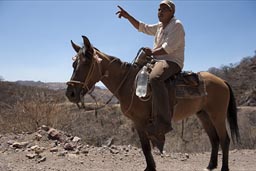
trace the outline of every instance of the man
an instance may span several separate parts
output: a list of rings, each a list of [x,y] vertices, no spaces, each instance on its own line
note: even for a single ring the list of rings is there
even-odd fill
[[[175,18],[175,5],[172,1],[168,0],[164,0],[159,3],[158,15],[159,23],[152,25],[146,24],[137,20],[126,11],[122,7],[118,6],[120,10],[116,13],[119,18],[123,17],[127,19],[138,31],[155,37],[153,49],[148,48],[144,48],[145,53],[150,56],[153,56],[157,61],[155,65],[150,74],[149,78],[152,90],[152,114],[156,118],[148,125],[148,131],[151,135],[155,135],[164,134],[172,130],[171,121],[173,113],[173,108],[174,104],[173,100],[169,99],[168,90],[165,84],[165,81],[172,76],[178,73],[182,70],[184,63],[185,34],[181,21]]]

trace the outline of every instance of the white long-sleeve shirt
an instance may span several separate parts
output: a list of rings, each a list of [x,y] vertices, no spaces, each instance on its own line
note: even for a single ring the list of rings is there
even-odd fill
[[[183,26],[180,20],[179,20],[174,17],[173,17],[165,28],[164,29],[161,22],[151,25],[140,22],[138,31],[150,35],[155,36],[154,44],[153,49],[159,48],[161,47],[168,53],[165,55],[155,56],[156,59],[163,60],[171,61],[177,63],[181,68],[182,69],[184,65],[184,60],[185,40],[185,34]]]

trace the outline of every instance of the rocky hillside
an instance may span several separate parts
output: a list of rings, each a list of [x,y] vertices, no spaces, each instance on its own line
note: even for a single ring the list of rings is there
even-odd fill
[[[252,57],[246,57],[241,60],[238,64],[235,64],[225,65],[220,68],[210,68],[209,71],[210,72],[224,79],[229,82],[233,89],[235,94],[235,96],[239,105],[256,106],[256,55]]]

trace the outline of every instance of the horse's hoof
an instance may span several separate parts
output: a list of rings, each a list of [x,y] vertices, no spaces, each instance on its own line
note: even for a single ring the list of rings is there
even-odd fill
[[[203,171],[213,171],[215,169],[210,169],[207,168],[203,169]]]
[[[154,168],[147,168],[143,171],[156,171],[156,169]]]

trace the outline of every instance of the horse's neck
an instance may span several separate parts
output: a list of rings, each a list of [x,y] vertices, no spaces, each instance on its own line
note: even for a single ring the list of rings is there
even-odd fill
[[[101,80],[106,87],[120,100],[120,92],[122,89],[124,85],[130,87],[132,87],[133,83],[135,70],[130,64],[126,63],[120,61],[120,59],[113,57],[109,57],[109,60],[104,60],[104,67],[103,65],[105,72],[105,77]]]

